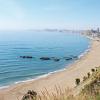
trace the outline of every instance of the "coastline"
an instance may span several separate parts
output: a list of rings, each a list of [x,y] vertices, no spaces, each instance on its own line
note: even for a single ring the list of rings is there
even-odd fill
[[[12,84],[7,85],[3,86],[0,86],[0,91],[5,89],[9,88],[18,84],[24,84],[24,83],[38,80],[42,78],[45,78],[52,74],[58,73],[66,70],[67,68],[68,67],[69,67],[73,64],[78,61],[90,51],[91,45],[91,38],[90,38],[86,36],[84,36],[84,37],[89,39],[90,41],[89,40],[89,44],[87,48],[87,49],[78,56],[77,55],[77,59],[76,59],[70,63],[66,65],[64,65],[66,66],[62,68],[54,71],[49,72],[46,74],[42,74],[44,75],[37,76],[33,78],[26,79],[21,81],[17,81]]]
[[[71,66],[73,64],[81,59],[81,57],[82,57],[88,53],[90,49],[91,45],[91,39],[88,37],[84,35],[82,35],[84,37],[89,39],[90,40],[87,48],[79,55],[78,55],[76,59],[75,59],[71,62],[65,65],[63,65],[65,66],[61,68],[53,71],[51,71],[45,74],[33,77],[34,78],[29,78],[22,80],[16,81],[11,84],[4,85],[0,86],[0,90],[6,89],[16,85],[19,84],[20,84],[33,81],[38,80],[42,78],[44,78],[52,74],[56,73],[61,72],[67,69],[67,67]],[[81,33],[79,34],[81,35]]]
[[[55,84],[56,85],[57,85],[61,87],[63,89],[68,87],[70,88],[74,88],[75,86],[75,78],[76,78],[80,77],[78,78],[82,79],[82,77],[88,73],[91,69],[92,68],[99,66],[100,64],[99,62],[100,58],[98,54],[100,52],[96,52],[100,50],[100,42],[93,40],[91,40],[92,44],[91,42],[91,47],[89,49],[83,56],[79,58],[80,59],[73,62],[75,63],[70,64],[69,67],[66,68],[66,66],[63,70],[55,72],[51,72],[51,74],[35,80],[34,79],[29,81],[10,86],[9,88],[0,90],[0,100],[18,100],[17,98],[21,99],[24,94],[29,90],[34,90],[38,92],[39,94],[40,92],[40,91],[45,89],[46,87],[50,92],[54,91]],[[96,59],[95,62],[92,67],[91,65],[90,67],[90,65],[94,62],[93,59],[95,58],[97,57],[97,61]],[[98,45],[99,45],[97,49],[94,48]],[[83,69],[83,65],[85,66]],[[92,59],[93,62],[91,62]],[[97,56],[95,56],[96,54]],[[87,61],[88,59],[89,61]]]

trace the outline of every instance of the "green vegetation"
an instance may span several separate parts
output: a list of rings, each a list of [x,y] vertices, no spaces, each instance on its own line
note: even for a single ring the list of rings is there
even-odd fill
[[[100,100],[100,68],[99,66],[97,70],[96,68],[97,71],[96,72],[92,71],[93,73],[91,77],[90,76],[90,80],[91,80],[89,84],[85,85],[84,88],[80,94],[82,97],[82,95],[86,97],[85,100]]]
[[[83,78],[83,81],[86,81],[87,79],[87,77],[85,75]]]
[[[75,82],[77,86],[78,85],[80,84],[80,79],[78,77]]]
[[[95,72],[95,69],[91,69],[92,72]]]
[[[36,100],[37,94],[36,92],[32,90],[33,91],[29,90],[23,97],[22,100]]]
[[[79,87],[82,88],[81,85],[84,85],[84,89],[82,89],[82,91],[77,95],[73,95],[72,91],[74,91],[69,89],[61,90],[61,88],[56,86],[55,88],[56,92],[57,93],[48,93],[50,92],[46,89],[44,89],[46,90],[41,92],[41,96],[37,95],[37,93],[33,91],[28,91],[26,95],[23,96],[22,100],[100,100],[100,67],[99,67],[95,69],[91,69],[92,73],[91,75],[90,72],[86,74],[88,75],[86,76],[84,76],[83,79],[84,82],[81,82],[80,84],[80,80],[79,78],[75,79],[75,84],[76,82],[77,87],[75,87],[76,91],[78,87],[79,89]]]
[[[90,73],[90,72],[87,73],[88,77],[89,79],[91,74]]]

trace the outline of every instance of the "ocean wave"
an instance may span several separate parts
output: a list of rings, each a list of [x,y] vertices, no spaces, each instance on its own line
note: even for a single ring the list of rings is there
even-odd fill
[[[33,78],[27,78],[26,80],[18,81],[15,82],[9,85],[4,86],[0,86],[0,89],[5,89],[10,87],[10,86],[19,84],[29,82],[38,80],[42,78],[44,78],[55,73],[60,72],[65,70],[66,68],[58,70],[51,72],[50,72],[46,74],[38,76],[36,76]],[[40,73],[39,72],[39,74],[40,74]],[[42,72],[42,74],[43,74],[43,73]]]
[[[90,50],[91,48],[91,44],[89,44],[87,49],[82,53],[78,56],[79,59],[86,55]]]
[[[10,87],[10,85],[6,85],[8,86],[0,86],[0,90],[5,89]]]

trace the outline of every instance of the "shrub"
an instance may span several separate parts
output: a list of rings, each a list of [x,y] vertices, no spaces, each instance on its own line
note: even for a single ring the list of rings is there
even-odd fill
[[[28,91],[23,97],[22,100],[36,100],[37,93],[36,92],[32,90],[33,91],[29,90]]]
[[[92,72],[95,72],[95,69],[91,69]]]
[[[77,84],[75,85],[79,85],[80,84],[80,80],[81,79],[77,78],[75,83]]]
[[[85,75],[83,78],[83,81],[86,81],[87,77]]]
[[[90,72],[87,73],[88,77],[89,79],[90,77]]]

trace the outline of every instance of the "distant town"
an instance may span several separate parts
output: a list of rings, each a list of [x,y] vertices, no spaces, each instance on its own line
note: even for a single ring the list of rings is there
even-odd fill
[[[94,29],[83,31],[82,34],[85,34],[89,36],[96,37],[100,38],[100,29],[98,27],[95,31]]]

